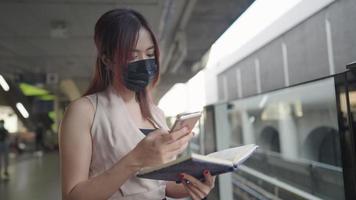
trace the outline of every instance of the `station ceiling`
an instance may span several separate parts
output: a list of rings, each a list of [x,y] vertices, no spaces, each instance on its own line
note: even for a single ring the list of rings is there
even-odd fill
[[[0,0],[0,73],[6,77],[17,82],[23,82],[41,86],[55,94],[64,100],[71,100],[83,92],[87,87],[92,75],[96,53],[93,38],[94,25],[100,15],[113,8],[122,7],[132,8],[142,13],[149,21],[160,43],[162,57],[161,61],[162,71],[160,84],[155,93],[156,101],[176,83],[185,82],[204,67],[203,56],[207,54],[210,47],[218,38],[253,2],[253,0],[115,0]]]

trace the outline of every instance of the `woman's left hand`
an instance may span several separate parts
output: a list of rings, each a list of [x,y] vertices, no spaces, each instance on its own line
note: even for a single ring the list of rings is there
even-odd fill
[[[200,200],[205,198],[214,187],[215,183],[215,176],[212,176],[208,170],[204,170],[203,175],[204,173],[205,180],[202,182],[199,180],[188,174],[184,173],[181,174],[182,183],[192,199],[195,200]]]

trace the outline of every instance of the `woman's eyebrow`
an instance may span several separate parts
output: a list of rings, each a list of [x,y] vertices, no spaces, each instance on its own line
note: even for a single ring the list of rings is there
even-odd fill
[[[146,51],[149,50],[154,49],[154,46],[152,46],[148,48],[147,47]],[[132,49],[133,52],[140,52],[140,50],[136,49]]]

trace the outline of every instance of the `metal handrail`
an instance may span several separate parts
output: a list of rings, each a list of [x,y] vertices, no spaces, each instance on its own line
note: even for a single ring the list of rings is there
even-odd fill
[[[239,170],[243,171],[243,172],[255,177],[271,184],[279,188],[281,188],[293,194],[295,194],[305,199],[312,200],[322,200],[322,199],[316,196],[306,192],[289,184],[288,184],[277,179],[266,175],[262,173],[245,166],[241,165],[239,168]]]

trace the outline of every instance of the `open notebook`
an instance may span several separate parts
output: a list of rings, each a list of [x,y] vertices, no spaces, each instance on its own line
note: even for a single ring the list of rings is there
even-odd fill
[[[183,172],[191,175],[199,179],[204,179],[203,172],[207,168],[211,173],[213,175],[218,175],[224,173],[233,171],[237,169],[239,165],[243,163],[259,146],[252,144],[242,146],[223,150],[206,155],[195,154],[193,153],[180,157],[173,161],[157,166],[153,167],[149,167],[141,169],[137,175],[138,177],[143,178],[153,179],[160,180],[173,181],[180,182],[178,174]]]

